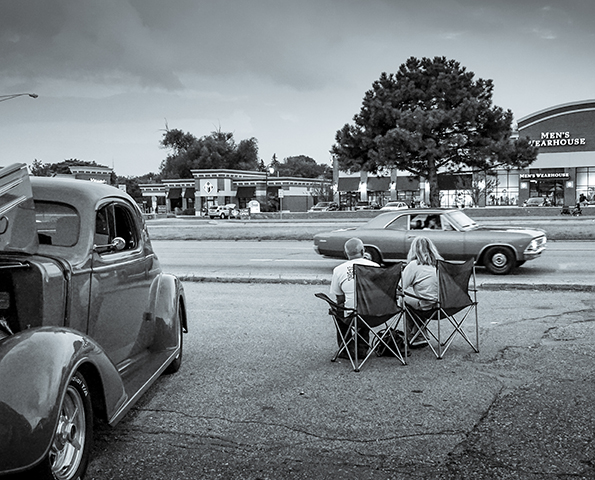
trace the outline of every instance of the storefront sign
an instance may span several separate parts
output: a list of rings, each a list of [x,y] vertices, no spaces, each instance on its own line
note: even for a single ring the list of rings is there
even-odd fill
[[[559,172],[561,173],[521,173],[520,176],[521,179],[530,180],[551,179],[562,178],[569,178],[571,174],[567,173]]]
[[[541,132],[541,138],[538,140],[530,140],[530,145],[538,147],[550,147],[573,146],[586,145],[586,138],[573,138],[570,132]]]
[[[215,188],[213,184],[210,182],[208,181],[204,184],[203,189],[206,193],[210,195],[214,190]]]

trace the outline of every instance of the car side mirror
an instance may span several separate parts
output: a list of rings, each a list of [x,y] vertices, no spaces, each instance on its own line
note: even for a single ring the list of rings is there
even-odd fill
[[[115,237],[112,242],[111,245],[113,250],[116,251],[121,251],[125,248],[126,244],[126,241],[121,237]]]
[[[99,245],[95,244],[94,246],[94,250],[100,253],[104,253],[107,251],[113,251],[118,252],[123,250],[126,246],[126,241],[121,237],[115,237],[110,244],[103,245]]]

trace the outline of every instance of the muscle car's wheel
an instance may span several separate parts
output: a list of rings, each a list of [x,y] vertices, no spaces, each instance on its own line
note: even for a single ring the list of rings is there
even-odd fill
[[[88,464],[92,441],[93,429],[92,407],[89,389],[83,376],[77,372],[72,377],[69,383],[59,411],[59,416],[51,446],[47,457],[37,469],[35,478],[58,480],[75,480],[83,477]]]
[[[494,274],[502,275],[510,273],[516,264],[513,253],[511,250],[505,247],[493,247],[488,250],[484,256],[484,264],[488,271]]]
[[[365,246],[365,254],[367,254],[368,255],[370,260],[380,265],[384,264],[383,263],[382,257],[379,251],[376,247],[369,246]]]
[[[166,374],[172,374],[177,372],[180,368],[182,363],[183,343],[183,318],[184,312],[182,303],[178,301],[178,312],[177,319],[179,331],[180,344],[180,348],[177,356],[164,372]]]

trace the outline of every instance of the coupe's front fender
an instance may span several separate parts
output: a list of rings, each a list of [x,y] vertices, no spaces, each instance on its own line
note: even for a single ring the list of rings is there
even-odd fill
[[[99,375],[94,381],[100,381],[102,386],[96,391],[102,391],[104,405],[107,412],[116,410],[125,400],[125,393],[121,379],[115,367],[96,343],[77,332],[63,328],[46,327],[37,329],[27,330],[7,338],[0,343],[0,473],[23,470],[33,466],[44,458],[49,449],[58,419],[59,407],[67,385],[73,373],[84,364]]]

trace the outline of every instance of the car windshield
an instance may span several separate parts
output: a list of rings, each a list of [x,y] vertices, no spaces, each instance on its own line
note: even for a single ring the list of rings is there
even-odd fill
[[[458,210],[454,211],[448,213],[448,219],[460,230],[465,231],[472,230],[478,228],[478,224],[464,213]]]

